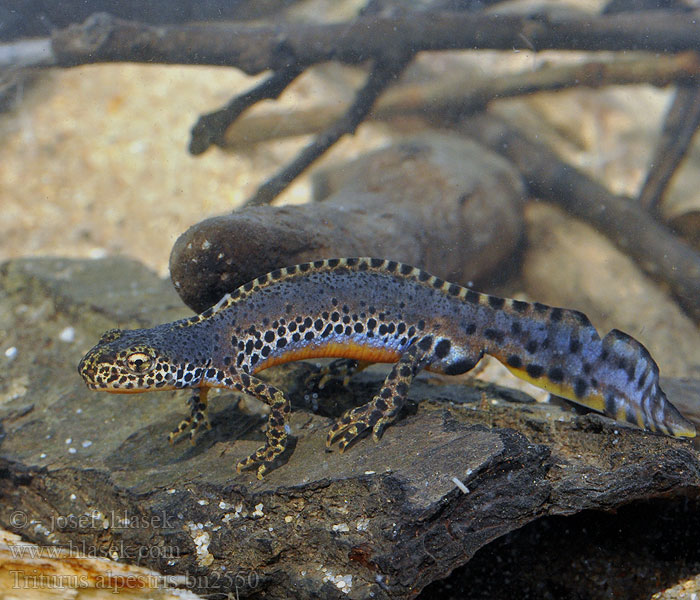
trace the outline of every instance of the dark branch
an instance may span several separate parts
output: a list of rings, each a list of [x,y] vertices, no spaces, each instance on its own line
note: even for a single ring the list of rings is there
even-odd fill
[[[295,64],[303,67],[330,60],[353,64],[386,56],[388,51],[402,54],[427,50],[533,48],[538,51],[548,49],[583,50],[646,50],[666,53],[697,49],[700,45],[700,28],[690,15],[660,11],[642,12],[634,14],[556,18],[548,17],[466,13],[462,12],[416,13],[400,16],[370,15],[345,23],[321,24],[291,24],[257,27],[235,24],[204,24],[181,26],[149,26],[141,23],[122,21],[103,14],[94,15],[79,26],[72,26],[55,33],[52,38],[52,66],[63,66],[116,61],[180,64],[201,64],[234,66],[250,74],[279,69]]]
[[[217,21],[242,21],[267,17],[286,9],[299,0],[289,0],[270,2],[255,0],[180,0],[176,3],[171,0],[59,0],[23,0],[19,2],[0,2],[0,39],[8,41],[23,38],[34,38],[47,35],[50,30],[62,28],[83,21],[95,13],[106,10],[118,18],[137,21],[155,25],[194,22]]]
[[[653,157],[645,182],[639,195],[639,203],[653,215],[658,216],[664,193],[671,179],[686,155],[695,134],[700,124],[700,86],[680,86],[677,91],[672,105],[666,116],[660,140]]]
[[[223,137],[226,130],[247,108],[264,99],[276,99],[303,70],[294,65],[273,74],[260,84],[247,92],[236,97],[223,108],[217,111],[201,116],[192,128],[189,149],[194,156],[204,153],[211,145],[222,145]]]
[[[345,134],[353,133],[359,124],[363,121],[378,97],[401,73],[412,56],[407,56],[397,59],[377,62],[373,67],[364,86],[356,95],[354,102],[343,116],[326,130],[317,136],[315,140],[300,152],[294,160],[277,174],[258,188],[254,196],[249,199],[245,205],[250,206],[268,204],[285,189],[299,175],[339,139]]]
[[[628,198],[611,194],[605,187],[560,159],[552,150],[541,144],[533,142],[507,124],[491,117],[481,116],[465,122],[464,129],[490,148],[511,160],[521,171],[533,194],[556,203],[572,214],[590,223],[609,238],[614,244],[634,259],[641,268],[652,277],[668,284],[682,306],[696,321],[700,321],[700,254],[679,240],[671,231],[642,211],[636,202]]]

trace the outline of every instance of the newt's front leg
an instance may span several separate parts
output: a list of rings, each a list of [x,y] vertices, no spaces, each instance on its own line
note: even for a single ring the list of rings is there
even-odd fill
[[[177,428],[170,433],[168,437],[169,442],[172,443],[189,429],[190,433],[189,437],[192,444],[199,429],[204,425],[209,429],[211,428],[207,414],[208,403],[207,396],[210,388],[205,387],[201,388],[194,388],[188,402],[190,410],[190,416],[179,423]]]
[[[233,388],[259,399],[269,405],[271,409],[268,419],[265,444],[247,458],[239,461],[236,468],[238,473],[245,469],[258,465],[257,478],[262,479],[265,472],[278,456],[283,453],[286,448],[289,430],[288,419],[291,409],[289,401],[281,390],[245,373],[241,373],[234,376]]]

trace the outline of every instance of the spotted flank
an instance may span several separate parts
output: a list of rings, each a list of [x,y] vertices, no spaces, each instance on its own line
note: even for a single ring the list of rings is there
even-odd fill
[[[242,286],[199,315],[148,329],[107,331],[81,361],[78,369],[90,389],[120,393],[191,388],[190,415],[171,434],[171,440],[186,434],[192,439],[207,424],[207,390],[218,387],[236,390],[263,400],[271,407],[265,445],[237,464],[238,470],[252,467],[260,478],[287,446],[290,405],[284,393],[256,378],[258,371],[286,362],[326,357],[343,359],[348,370],[343,376],[374,362],[396,363],[373,400],[344,414],[328,433],[328,446],[337,443],[341,451],[371,430],[377,440],[383,429],[395,419],[404,402],[411,380],[422,369],[448,374],[459,374],[471,370],[485,353],[494,356],[519,377],[560,396],[648,430],[680,437],[694,437],[695,429],[666,398],[659,385],[658,367],[646,349],[635,339],[615,329],[601,339],[585,315],[580,312],[482,294],[441,279],[416,268],[395,261],[370,258],[346,258],[317,261],[276,270]],[[344,373],[339,366],[337,372],[329,371],[329,378]]]

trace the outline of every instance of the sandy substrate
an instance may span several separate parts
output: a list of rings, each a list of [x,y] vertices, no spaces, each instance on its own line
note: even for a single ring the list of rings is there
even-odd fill
[[[235,209],[264,181],[295,155],[308,139],[296,139],[262,145],[239,154],[227,154],[214,149],[197,158],[186,152],[190,129],[201,113],[216,109],[257,81],[234,70],[217,68],[128,65],[90,66],[48,73],[27,93],[17,109],[0,117],[0,260],[22,256],[55,255],[74,257],[97,257],[117,253],[133,256],[166,276],[169,251],[180,232],[201,219]],[[351,156],[382,141],[381,126],[363,125],[355,138],[346,140],[331,153],[330,160]],[[286,95],[283,103],[288,109],[319,97],[319,79],[310,74],[299,79]],[[278,201],[290,203],[309,200],[309,178],[301,178]]]

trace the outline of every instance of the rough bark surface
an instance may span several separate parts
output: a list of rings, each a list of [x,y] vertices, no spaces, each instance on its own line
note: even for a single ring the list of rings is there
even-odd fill
[[[164,26],[150,26],[140,22],[117,19],[105,13],[94,13],[82,23],[54,32],[51,38],[51,53],[42,65],[59,66],[123,61],[174,64],[206,64],[234,66],[251,75],[267,70],[277,70],[293,64],[307,66],[330,60],[356,65],[367,60],[426,51],[469,49],[498,49],[511,51],[515,48],[599,51],[603,50],[675,52],[697,49],[700,33],[687,14],[653,10],[607,16],[576,16],[493,14],[445,11],[407,12],[403,14],[365,15],[347,22],[331,23],[298,23],[249,26],[237,23],[192,24]]]
[[[522,205],[523,187],[518,174],[507,162],[474,142],[443,134],[431,134],[417,137],[369,154],[318,179],[317,196],[324,201],[297,206],[253,207],[198,223],[182,234],[173,247],[170,260],[171,279],[184,302],[198,312],[216,303],[224,294],[261,275],[278,268],[316,259],[349,256],[374,256],[393,259],[419,266],[448,280],[465,284],[489,273],[505,259],[513,255],[523,230]]]
[[[7,332],[4,344],[17,349],[7,357],[0,385],[3,436],[0,451],[0,524],[38,544],[67,546],[94,554],[105,553],[170,574],[189,575],[187,586],[200,593],[236,592],[238,597],[295,598],[408,598],[433,581],[450,573],[491,541],[544,515],[568,515],[586,509],[613,509],[638,499],[679,495],[700,484],[699,455],[690,443],[634,430],[595,415],[576,416],[569,408],[533,403],[527,396],[504,389],[455,383],[439,386],[422,377],[411,388],[412,405],[377,445],[366,438],[342,455],[325,450],[324,441],[333,416],[350,404],[367,400],[382,380],[375,370],[361,374],[348,390],[330,392],[319,399],[316,414],[306,408],[301,382],[311,367],[298,364],[270,373],[270,379],[291,393],[296,405],[290,425],[297,442],[287,461],[260,482],[250,473],[235,475],[234,464],[261,443],[263,418],[238,410],[236,397],[226,392],[213,399],[212,430],[203,434],[195,446],[167,444],[166,436],[186,412],[182,399],[171,393],[118,396],[87,391],[75,370],[79,358],[107,327],[163,322],[183,314],[170,287],[136,263],[118,259],[83,261],[48,259],[14,261],[0,266],[0,328]]]

